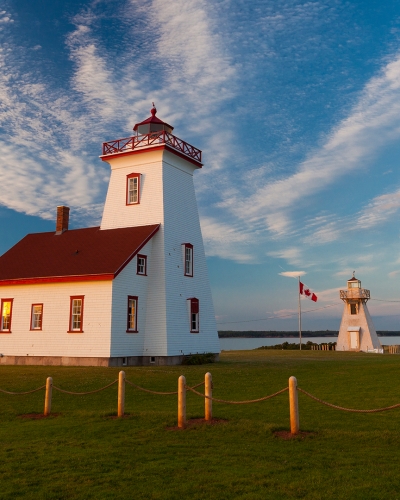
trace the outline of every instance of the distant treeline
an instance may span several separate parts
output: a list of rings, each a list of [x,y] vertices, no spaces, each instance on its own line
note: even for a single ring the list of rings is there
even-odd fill
[[[218,331],[219,338],[289,338],[298,338],[300,332],[296,331]],[[317,337],[333,337],[338,336],[338,330],[325,330],[321,331],[302,331],[302,337],[308,338]],[[400,331],[377,331],[378,336],[400,336]]]

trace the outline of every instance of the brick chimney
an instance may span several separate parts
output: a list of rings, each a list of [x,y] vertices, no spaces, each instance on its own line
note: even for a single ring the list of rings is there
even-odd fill
[[[70,208],[66,206],[58,206],[57,208],[56,229],[56,235],[59,235],[68,230],[69,218],[69,214]]]

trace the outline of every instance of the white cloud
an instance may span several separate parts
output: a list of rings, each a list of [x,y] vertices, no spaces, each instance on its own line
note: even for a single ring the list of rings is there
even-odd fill
[[[278,274],[285,277],[297,278],[306,274],[308,274],[304,271],[285,271],[278,273]]]
[[[246,252],[246,247],[250,237],[248,233],[238,230],[231,226],[215,220],[212,217],[201,217],[201,228],[205,247],[207,255],[212,256],[218,256],[222,258],[231,259],[243,263],[247,263],[253,261],[254,257],[251,252]]]
[[[400,209],[400,190],[378,196],[371,200],[365,208],[358,214],[355,226],[359,229],[368,229],[387,221],[397,214]]]

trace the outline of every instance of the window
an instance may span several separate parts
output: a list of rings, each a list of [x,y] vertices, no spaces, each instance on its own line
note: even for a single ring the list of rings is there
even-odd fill
[[[189,301],[190,314],[190,331],[193,333],[198,333],[199,331],[199,299],[195,298],[191,298],[187,300]]]
[[[84,300],[84,296],[71,296],[70,299],[70,320],[69,331],[70,333],[77,332],[83,332],[83,316]]]
[[[1,302],[1,314],[0,331],[3,332],[11,333],[12,308],[13,303],[13,299],[2,299]]]
[[[137,255],[137,274],[140,275],[147,275],[147,256],[143,255]]]
[[[42,324],[43,308],[43,304],[32,304],[31,315],[31,325],[30,330],[42,330]]]
[[[357,313],[357,304],[355,303],[350,303],[350,314],[352,315],[356,315]]]
[[[131,332],[135,333],[138,332],[137,327],[137,311],[138,297],[132,296],[128,296],[128,304],[127,325],[127,332]]]
[[[189,277],[193,277],[193,245],[188,243],[186,243],[182,245],[183,249],[184,265],[184,275]]]
[[[140,184],[140,174],[131,174],[127,176],[127,195],[126,204],[129,205],[135,204],[139,204]]]

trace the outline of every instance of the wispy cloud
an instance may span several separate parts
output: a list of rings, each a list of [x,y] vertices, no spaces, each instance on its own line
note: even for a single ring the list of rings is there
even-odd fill
[[[269,231],[285,237],[292,228],[294,211],[314,194],[327,188],[349,172],[366,167],[379,149],[400,136],[400,56],[396,55],[394,59],[383,68],[380,75],[373,78],[367,83],[358,101],[347,118],[342,121],[332,132],[329,138],[319,150],[315,151],[299,165],[294,174],[278,179],[270,180],[256,190],[254,194],[240,202],[234,201],[228,196],[224,200],[223,205],[240,219],[244,214],[253,223],[259,220],[264,220]],[[331,241],[337,237],[336,229],[332,227],[320,231],[318,235],[321,240]],[[393,209],[397,209],[397,193],[391,199],[377,200],[377,204],[387,201]],[[276,219],[284,221],[276,224]]]
[[[16,41],[16,35],[12,30],[12,17],[5,11],[0,12],[0,64],[2,71],[0,75],[0,123],[8,133],[0,138],[2,189],[0,203],[15,210],[47,218],[53,216],[53,207],[61,203],[67,203],[73,208],[74,218],[87,223],[98,222],[107,179],[107,168],[97,158],[101,141],[111,139],[104,134],[127,134],[135,122],[147,115],[152,100],[160,100],[162,118],[168,121],[171,117],[179,123],[186,111],[185,121],[195,129],[208,130],[213,136],[208,147],[215,150],[216,166],[226,158],[228,130],[215,134],[205,125],[220,101],[232,95],[226,82],[233,79],[235,70],[226,56],[207,2],[184,1],[167,3],[156,0],[143,3],[127,0],[113,12],[115,22],[130,26],[139,13],[146,28],[146,36],[138,37],[138,32],[127,30],[118,58],[107,47],[103,36],[101,23],[105,15],[99,2],[94,1],[73,17],[74,29],[67,36],[65,42],[73,68],[69,81],[64,82],[64,88],[53,88],[44,74],[40,74],[39,67],[34,77],[27,69],[28,57],[42,48],[36,44],[28,56]],[[140,51],[140,43],[145,43],[147,51]]]
[[[278,274],[285,277],[296,278],[303,276],[308,273],[304,272],[306,271],[286,271],[278,273]]]
[[[400,209],[400,189],[394,192],[385,194],[378,196],[371,200],[365,208],[358,214],[355,227],[359,229],[368,229],[389,220],[397,214]]]

